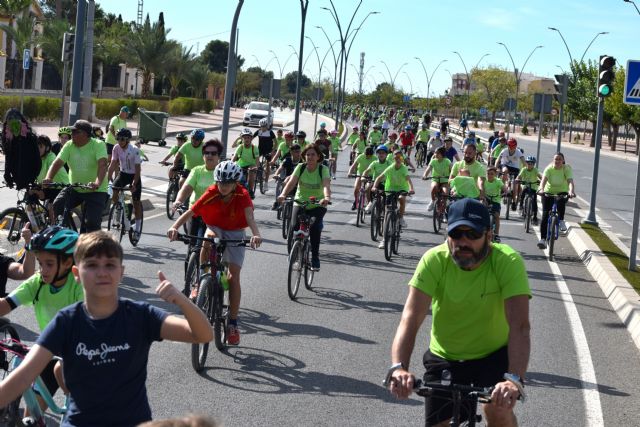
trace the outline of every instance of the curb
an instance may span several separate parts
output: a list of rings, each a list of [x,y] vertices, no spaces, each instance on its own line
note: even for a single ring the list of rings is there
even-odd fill
[[[567,237],[591,275],[597,283],[618,316],[629,332],[636,346],[640,349],[640,297],[634,288],[629,284],[588,235],[578,224],[570,223]]]

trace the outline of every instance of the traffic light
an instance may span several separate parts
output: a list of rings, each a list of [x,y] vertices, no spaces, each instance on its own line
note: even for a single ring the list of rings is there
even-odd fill
[[[615,71],[614,69],[616,62],[615,58],[603,54],[600,58],[599,66],[598,85],[598,97],[608,97],[613,91],[613,83],[615,76]]]
[[[73,59],[74,46],[75,42],[75,33],[69,33],[65,32],[64,35],[62,53],[62,62],[69,61]]]
[[[562,104],[566,104],[568,99],[568,91],[569,79],[568,75],[564,74],[558,74],[560,75],[555,75],[556,83],[554,86],[557,92],[554,96],[554,98],[558,103]]]

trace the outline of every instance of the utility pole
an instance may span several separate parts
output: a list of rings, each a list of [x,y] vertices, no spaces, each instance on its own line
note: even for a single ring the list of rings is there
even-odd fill
[[[83,56],[82,57],[84,41],[86,16],[86,0],[79,0],[77,6],[75,43],[74,46],[72,76],[71,93],[69,107],[69,121],[71,125],[79,118],[79,105],[82,80]]]
[[[228,51],[227,66],[226,80],[224,98],[223,117],[221,131],[221,135],[222,143],[224,148],[223,153],[223,157],[226,158],[228,137],[229,123],[231,102],[233,94],[233,88],[235,84],[237,68],[236,65],[236,54],[233,47],[236,46],[236,29],[239,16],[244,0],[238,0],[238,2],[232,23],[230,39]]]
[[[301,24],[300,43],[298,57],[298,69],[296,86],[295,107],[294,132],[297,132],[299,127],[300,104],[303,66],[303,61],[304,39],[306,16],[309,0],[300,0],[301,14]]]
[[[79,116],[83,118],[91,118],[91,101],[92,79],[94,34],[95,0],[88,0],[86,35],[86,45],[84,57],[84,67],[82,91],[81,112],[83,113]]]

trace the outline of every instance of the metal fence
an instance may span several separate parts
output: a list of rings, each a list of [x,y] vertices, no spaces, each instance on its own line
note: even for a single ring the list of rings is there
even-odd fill
[[[18,89],[22,87],[22,78],[23,74],[22,65],[22,60],[18,59],[7,59],[6,64],[6,70],[4,79],[5,83],[5,88],[11,89]],[[33,66],[26,70],[26,77],[25,88],[31,88],[32,83],[33,71]]]
[[[56,67],[54,67],[51,63],[45,62],[43,64],[43,69],[41,87],[44,90],[60,90],[62,86],[62,81],[61,76]]]
[[[120,67],[117,65],[103,65],[103,74],[102,87],[120,87]]]

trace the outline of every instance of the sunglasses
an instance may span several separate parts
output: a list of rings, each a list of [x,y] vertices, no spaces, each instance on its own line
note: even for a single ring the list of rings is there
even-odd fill
[[[121,137],[117,138],[117,141],[129,141],[129,138],[124,137]]]
[[[469,229],[465,230],[458,228],[448,232],[448,236],[455,240],[457,240],[464,237],[470,240],[478,240],[484,236],[484,232],[478,232],[473,229]]]
[[[203,155],[208,156],[206,155],[211,156],[215,156],[219,155],[218,151],[205,151],[204,150]]]

